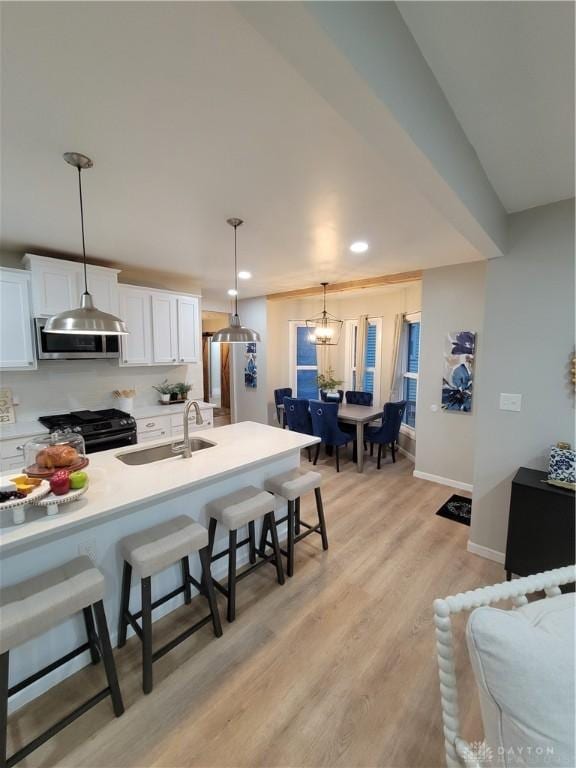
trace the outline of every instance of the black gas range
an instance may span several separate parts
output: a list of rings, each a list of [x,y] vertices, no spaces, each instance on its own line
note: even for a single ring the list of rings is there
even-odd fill
[[[85,410],[51,416],[39,417],[39,421],[52,432],[63,431],[71,431],[82,435],[85,441],[86,453],[91,453],[136,444],[137,440],[136,423],[134,418],[128,414],[116,409],[108,409],[95,411]]]

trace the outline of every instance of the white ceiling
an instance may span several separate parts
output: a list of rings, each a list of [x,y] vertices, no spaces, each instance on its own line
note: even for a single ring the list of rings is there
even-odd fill
[[[574,4],[570,2],[525,2],[399,2],[398,6],[409,28],[474,148],[493,187],[508,211],[517,211],[574,196]]]
[[[408,179],[395,178],[380,156],[286,63],[231,5],[223,3],[9,3],[2,6],[2,248],[10,250],[52,251],[72,255],[80,252],[76,174],[60,157],[65,150],[81,151],[93,157],[96,166],[84,174],[87,247],[91,258],[179,273],[198,279],[206,296],[223,297],[231,282],[232,233],[224,219],[239,215],[247,221],[239,232],[240,267],[254,272],[254,279],[241,285],[244,296],[302,287],[323,280],[338,281],[473,260],[481,257]],[[348,244],[361,237],[372,245],[367,255],[351,255]]]

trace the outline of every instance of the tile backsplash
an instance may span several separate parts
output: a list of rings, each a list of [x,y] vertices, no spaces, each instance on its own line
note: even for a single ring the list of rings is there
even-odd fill
[[[170,382],[186,381],[192,384],[191,397],[202,399],[203,389],[202,364],[194,364],[179,366],[119,367],[117,360],[99,360],[39,361],[37,371],[5,372],[1,373],[1,386],[10,388],[14,396],[19,399],[19,405],[15,407],[17,421],[34,421],[38,416],[84,409],[111,408],[116,404],[112,394],[115,389],[136,388],[135,407],[157,403],[158,397],[152,387],[166,379]]]

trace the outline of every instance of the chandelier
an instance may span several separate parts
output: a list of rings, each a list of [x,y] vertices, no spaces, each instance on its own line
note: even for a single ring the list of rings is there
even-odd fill
[[[309,343],[319,346],[337,345],[339,341],[341,330],[344,322],[326,311],[326,292],[327,282],[321,283],[323,290],[323,309],[321,313],[305,321],[309,334]]]

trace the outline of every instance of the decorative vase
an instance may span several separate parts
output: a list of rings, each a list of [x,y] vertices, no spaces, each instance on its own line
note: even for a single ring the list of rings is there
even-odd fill
[[[171,397],[170,393],[160,393],[160,398],[161,402],[167,403],[169,402]]]
[[[177,393],[171,393],[169,397],[169,399],[172,403],[172,401],[177,401],[179,398],[179,394]]]

